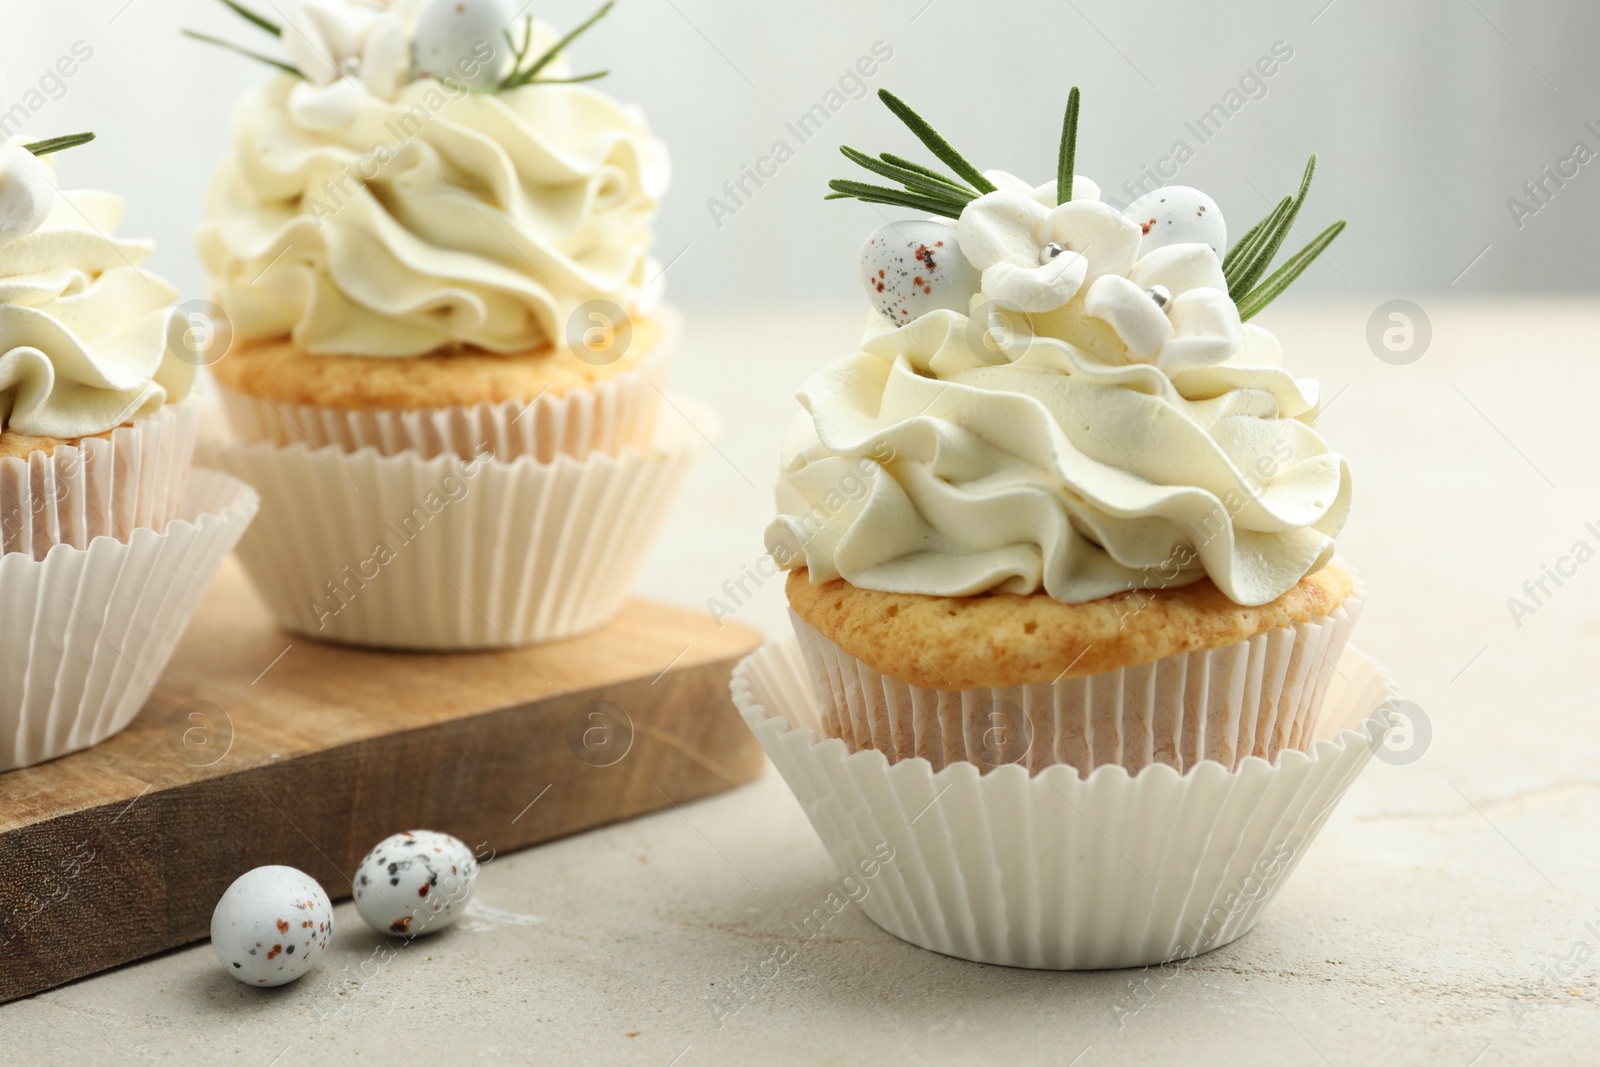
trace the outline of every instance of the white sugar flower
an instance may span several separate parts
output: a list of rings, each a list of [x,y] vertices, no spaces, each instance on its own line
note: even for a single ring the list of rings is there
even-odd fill
[[[1098,190],[1088,179],[1074,177],[1074,199],[1055,206],[1055,182],[1034,188],[1000,171],[985,175],[998,187],[968,204],[958,219],[957,233],[962,253],[982,274],[982,290],[987,297],[1025,312],[1049,312],[1069,302],[1085,284],[1106,275],[1124,275],[1132,268],[1142,234],[1140,227],[1097,198]]]
[[[1109,324],[1128,350],[1131,360],[1154,364],[1169,375],[1226,361],[1241,346],[1241,322],[1238,310],[1228,293],[1220,262],[1208,246],[1201,244],[1175,244],[1160,248],[1139,259],[1124,276],[1107,274],[1090,285],[1084,300],[1084,312]]]
[[[281,39],[292,63],[305,77],[291,92],[289,106],[294,119],[311,128],[338,129],[352,122],[365,98],[392,100],[410,73],[410,43],[404,19],[393,11],[346,0],[299,0],[292,8]]]

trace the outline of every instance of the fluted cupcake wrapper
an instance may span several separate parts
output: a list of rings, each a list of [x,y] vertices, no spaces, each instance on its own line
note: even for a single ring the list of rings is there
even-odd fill
[[[364,646],[438,650],[490,649],[549,642],[593,630],[615,617],[673,503],[715,428],[709,413],[686,400],[675,406],[695,420],[663,419],[650,449],[540,463],[527,456],[508,462],[483,456],[469,462],[455,456],[381,455],[371,447],[354,452],[294,445],[201,443],[200,453],[208,463],[235,474],[262,493],[262,517],[240,544],[238,555],[280,626],[309,637]]]
[[[425,458],[449,454],[469,459],[488,449],[499,459],[509,461],[526,456],[546,464],[563,455],[582,460],[592,454],[616,455],[630,448],[646,448],[652,440],[662,393],[669,375],[679,327],[676,316],[666,316],[657,347],[634,368],[563,395],[544,394],[530,402],[512,401],[416,410],[346,409],[280,403],[224,388],[220,390],[229,421],[242,443],[304,444],[314,448],[334,447],[351,452],[370,446],[383,455],[413,454]]]
[[[1305,748],[1313,737],[1320,708],[1362,604],[1359,582],[1356,591],[1325,617],[1263,633],[1221,648],[1176,654],[1145,664],[1088,676],[1011,687],[950,691],[916,687],[881,673],[847,653],[791,611],[791,617],[818,699],[822,702],[821,735],[841,738],[850,750],[880,750],[892,761],[921,757],[937,769],[956,762],[971,762],[984,771],[1014,763],[1034,773],[1064,763],[1086,775],[1101,765],[1117,764],[1134,773],[1156,762],[1184,771],[1207,759],[1232,770],[1250,756],[1272,760],[1280,751]]]
[[[82,549],[59,544],[39,562],[20,552],[0,557],[0,771],[29,765],[99,743],[128,726],[143,705],[216,572],[257,511],[258,496],[247,485],[215,471],[194,470],[177,515],[160,530],[136,528],[125,542],[101,536]]]
[[[955,763],[937,772],[922,758],[892,763],[879,751],[851,752],[838,738],[820,739],[821,711],[796,642],[770,643],[738,664],[731,683],[735,704],[811,820],[837,867],[861,889],[851,894],[875,923],[903,940],[948,955],[985,963],[1047,969],[1090,969],[1166,964],[1227,944],[1250,930],[1392,725],[1385,703],[1395,690],[1375,663],[1354,649],[1346,650],[1329,688],[1321,727],[1306,751],[1283,751],[1274,763],[1250,756],[1234,771],[1208,760],[1184,774],[1161,763],[1132,776],[1121,766],[1102,766],[1085,779],[1061,764],[1033,776],[1016,764],[982,775],[972,763]]]
[[[199,411],[193,402],[166,405],[158,412],[112,430],[109,439],[87,438],[78,445],[57,446],[52,453],[0,459],[0,553],[21,553],[40,561],[58,543],[84,550],[97,536],[126,541],[136,529],[160,530],[181,511],[192,454]]]

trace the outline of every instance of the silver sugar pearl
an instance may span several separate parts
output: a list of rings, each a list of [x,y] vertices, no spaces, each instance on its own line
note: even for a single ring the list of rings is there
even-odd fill
[[[1043,265],[1048,263],[1063,253],[1065,249],[1062,245],[1056,242],[1049,242],[1041,248],[1039,256],[1039,264]]]
[[[1172,298],[1170,290],[1166,287],[1158,284],[1148,290],[1148,294],[1159,308],[1165,310],[1171,302]]]
[[[346,76],[355,77],[359,75],[361,67],[361,60],[359,56],[351,55],[343,58],[339,64],[340,72]]]

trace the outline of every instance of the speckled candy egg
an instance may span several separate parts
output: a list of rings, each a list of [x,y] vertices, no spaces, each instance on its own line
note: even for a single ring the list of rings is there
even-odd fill
[[[1141,257],[1158,248],[1181,243],[1201,243],[1210,246],[1220,260],[1224,255],[1226,247],[1226,231],[1224,219],[1214,200],[1199,190],[1183,186],[1170,186],[1160,188],[1134,201],[1123,213],[1125,217],[1139,224],[1144,232],[1138,252]]]
[[[332,906],[326,893],[312,877],[294,868],[274,865],[255,868],[238,877],[223,894],[213,913],[211,927],[212,946],[224,968],[237,980],[252,986],[277,986],[293,981],[310,969],[326,949],[333,930]]]
[[[446,77],[471,89],[483,91],[495,89],[507,72],[512,58],[504,35],[510,26],[513,12],[507,0],[429,0],[419,13],[414,32],[413,67],[418,73]]]
[[[411,938],[443,929],[461,916],[470,900],[479,870],[477,859],[462,841],[445,833],[419,830],[395,834],[379,843],[362,861],[353,880],[354,901],[360,917],[377,931]]]
[[[904,221],[887,224],[870,235],[860,251],[862,279],[870,299],[880,312],[900,326],[932,311],[944,309],[967,314],[971,297],[980,289],[981,275],[961,253],[953,227],[930,221]]]

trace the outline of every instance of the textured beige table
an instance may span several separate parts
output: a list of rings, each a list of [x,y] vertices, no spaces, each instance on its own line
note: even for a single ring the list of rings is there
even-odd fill
[[[1323,309],[1277,307],[1263,318],[1284,338],[1293,367],[1321,378],[1332,400],[1321,430],[1353,462],[1358,502],[1341,548],[1372,587],[1357,641],[1379,656],[1432,721],[1432,745],[1413,765],[1372,764],[1251,936],[1170,973],[1046,974],[974,966],[902,945],[848,908],[770,980],[755,977],[763,960],[824,897],[836,877],[798,807],[774,775],[730,795],[493,861],[485,870],[470,922],[402,949],[367,932],[347,903],[337,908],[342,930],[321,969],[282,991],[250,991],[225,976],[204,943],[0,1008],[0,1063],[366,1063],[887,1064],[1220,1062],[1230,1064],[1568,1064],[1600,1062],[1600,562],[1560,563],[1580,540],[1600,550],[1600,304],[1430,304],[1432,346],[1410,366],[1380,362],[1365,340],[1375,301]],[[807,373],[851,344],[859,319],[853,312],[695,318],[679,384],[719,406],[728,428],[678,510],[641,591],[702,606],[756,563],[788,395]],[[746,584],[740,618],[778,633],[783,624],[779,583]],[[1571,572],[1534,606],[1521,589],[1548,565]],[[1506,600],[1515,595],[1536,608],[1516,624]]]

